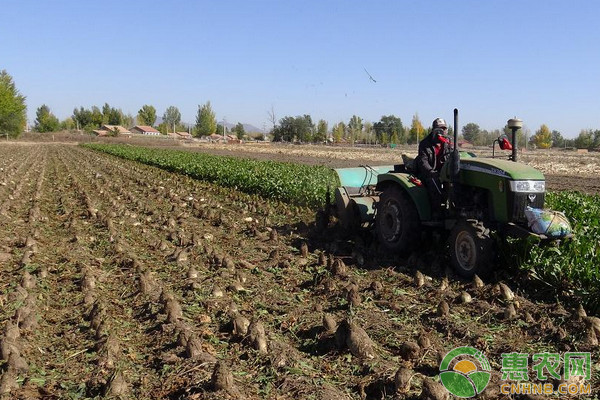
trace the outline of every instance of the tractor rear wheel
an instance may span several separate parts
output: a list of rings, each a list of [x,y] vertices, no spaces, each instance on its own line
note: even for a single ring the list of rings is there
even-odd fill
[[[420,236],[420,223],[418,214],[415,205],[405,192],[397,186],[391,186],[384,190],[377,205],[377,213],[375,222],[377,237],[382,246],[388,251],[405,255],[412,250],[413,246]]]
[[[483,276],[489,273],[493,261],[494,251],[493,241],[490,235],[490,231],[486,228],[482,222],[475,220],[463,220],[458,222],[452,230],[449,241],[451,264],[457,273],[464,278],[471,278],[476,274]]]

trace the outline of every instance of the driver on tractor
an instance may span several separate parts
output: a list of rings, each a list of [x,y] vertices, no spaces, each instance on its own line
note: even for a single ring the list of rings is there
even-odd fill
[[[430,133],[419,143],[419,151],[414,163],[416,169],[417,175],[424,183],[428,192],[432,211],[432,219],[439,219],[443,216],[444,204],[444,197],[442,187],[439,176],[439,172],[442,166],[448,159],[451,152],[451,142],[449,137],[447,136],[448,128],[444,119],[437,118],[433,121]]]

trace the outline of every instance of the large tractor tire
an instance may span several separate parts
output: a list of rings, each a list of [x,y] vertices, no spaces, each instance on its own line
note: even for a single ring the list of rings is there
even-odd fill
[[[384,190],[377,205],[377,211],[375,223],[377,236],[380,243],[385,249],[391,252],[406,255],[412,250],[415,243],[420,237],[420,222],[417,210],[413,202],[410,198],[403,190],[396,186],[390,186]]]
[[[488,275],[491,270],[495,252],[493,240],[490,236],[490,231],[486,228],[482,222],[475,220],[460,220],[452,230],[449,241],[451,264],[457,273],[464,278],[471,278],[476,274],[480,276]]]

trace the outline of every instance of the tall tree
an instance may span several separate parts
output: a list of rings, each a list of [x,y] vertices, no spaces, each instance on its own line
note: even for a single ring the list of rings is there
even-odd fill
[[[138,112],[137,116],[137,120],[140,125],[153,126],[157,118],[156,109],[151,105],[144,105]]]
[[[424,138],[425,134],[425,129],[422,123],[419,118],[418,113],[415,113],[412,119],[408,137],[408,142],[412,144],[413,143],[417,143]]]
[[[73,130],[77,127],[76,126],[75,122],[72,117],[67,117],[67,118],[60,122],[60,129],[65,130]]]
[[[121,125],[125,126],[123,127],[129,128],[133,126],[134,125],[134,121],[135,119],[131,113],[127,113],[129,114],[122,114],[122,121]]]
[[[597,149],[599,149],[600,147],[600,130],[594,130],[593,135],[592,148]]]
[[[363,123],[362,118],[359,117],[355,115],[353,115],[350,120],[348,124],[349,138],[350,143],[352,144],[362,135],[363,129]]]
[[[34,128],[37,132],[54,132],[59,129],[60,123],[58,119],[55,115],[51,113],[50,108],[44,104],[38,108],[36,112],[36,118]]]
[[[217,124],[215,114],[212,110],[211,105],[209,100],[203,106],[198,105],[198,110],[196,118],[195,133],[197,137],[204,136],[208,136],[213,134],[216,132]]]
[[[105,103],[103,107],[102,108],[103,120],[103,124],[110,124],[109,120],[110,116],[111,108],[108,103]]]
[[[21,95],[15,85],[11,76],[3,69],[0,73],[0,135],[6,135],[6,137],[18,137],[23,131],[27,122],[26,111],[25,96]]]
[[[377,137],[381,142],[385,144],[389,143],[389,140],[395,131],[400,142],[403,143],[405,139],[404,132],[404,128],[402,122],[400,118],[393,115],[388,116],[382,116],[379,122],[376,122],[373,127],[375,131]]]
[[[92,106],[91,112],[92,124],[94,129],[101,127],[103,123],[103,115],[99,107],[95,106]]]
[[[314,142],[319,143],[325,142],[327,140],[328,128],[328,124],[326,120],[320,119],[317,124],[317,126],[315,134],[313,138]]]
[[[539,130],[538,129],[532,139],[535,144],[538,148],[545,149],[552,147],[552,135],[550,130],[546,124],[542,124]]]
[[[87,130],[85,131],[90,131],[96,128],[92,128],[92,113],[89,109],[84,109],[84,107],[80,107],[79,109],[75,108],[73,111],[73,119],[76,123],[78,129]]]
[[[123,114],[122,110],[111,107],[108,118],[108,124],[113,125],[122,125],[123,123]]]
[[[171,129],[175,129],[181,122],[181,114],[177,107],[175,106],[169,106],[165,111],[162,118],[163,118],[163,122]]]
[[[306,114],[303,116],[294,117],[290,116],[283,117],[273,131],[273,141],[281,141],[292,142],[296,140],[303,142],[308,142],[312,140],[312,132],[314,128],[311,116]]]
[[[243,139],[246,134],[245,129],[242,123],[240,122],[239,122],[234,126],[233,131],[238,139]]]
[[[463,138],[467,141],[473,144],[481,144],[480,141],[481,130],[478,124],[470,122],[463,126],[462,131]]]
[[[576,147],[582,149],[586,149],[591,147],[593,143],[593,131],[591,130],[582,129],[579,134],[577,138],[575,139],[574,143]]]
[[[106,102],[102,108],[102,124],[117,125],[123,125],[123,112],[119,109],[110,106]]]
[[[562,148],[565,144],[565,140],[560,132],[556,130],[552,130],[551,136],[552,140],[552,147]]]
[[[372,139],[373,133],[373,125],[371,122],[367,121],[364,125],[364,130],[365,138],[366,142],[370,144],[372,142],[373,138]]]

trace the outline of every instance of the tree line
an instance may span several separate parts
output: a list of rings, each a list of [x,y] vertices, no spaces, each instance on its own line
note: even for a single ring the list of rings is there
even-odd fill
[[[315,124],[310,115],[286,116],[278,120],[272,108],[268,115],[272,125],[269,135],[273,141],[313,143],[333,142],[354,144],[358,143],[387,145],[392,144],[416,144],[429,133],[429,127],[424,126],[416,112],[413,116],[410,125],[406,127],[400,118],[394,115],[384,115],[374,124],[354,114],[348,122],[342,121],[329,127],[328,122],[321,119]],[[118,125],[130,127],[135,124],[155,127],[157,116],[155,106],[144,104],[135,116],[125,113],[120,109],[105,103],[102,107],[97,106],[75,108],[72,115],[61,121],[55,116],[45,103],[37,109],[33,130],[40,132],[52,132],[60,130],[81,130],[90,132],[104,125]],[[27,121],[25,98],[17,89],[12,77],[3,69],[0,73],[0,134],[9,137],[17,137],[24,129]],[[223,135],[228,132],[226,127],[218,123],[209,100],[205,104],[199,105],[194,126],[182,124],[180,110],[175,106],[168,106],[162,116],[162,122],[156,126],[161,133],[189,131],[196,137],[209,136],[213,134]],[[518,131],[518,145],[522,147],[528,145],[540,148],[559,147],[600,148],[600,130],[583,129],[575,139],[565,139],[561,133],[543,124],[532,136],[527,129]],[[461,139],[479,146],[489,146],[499,137],[503,135],[511,136],[507,126],[490,131],[480,128],[478,124],[470,122],[462,127],[460,134]],[[238,122],[231,131],[241,140],[247,136],[243,124]],[[451,125],[448,133],[452,135]]]

